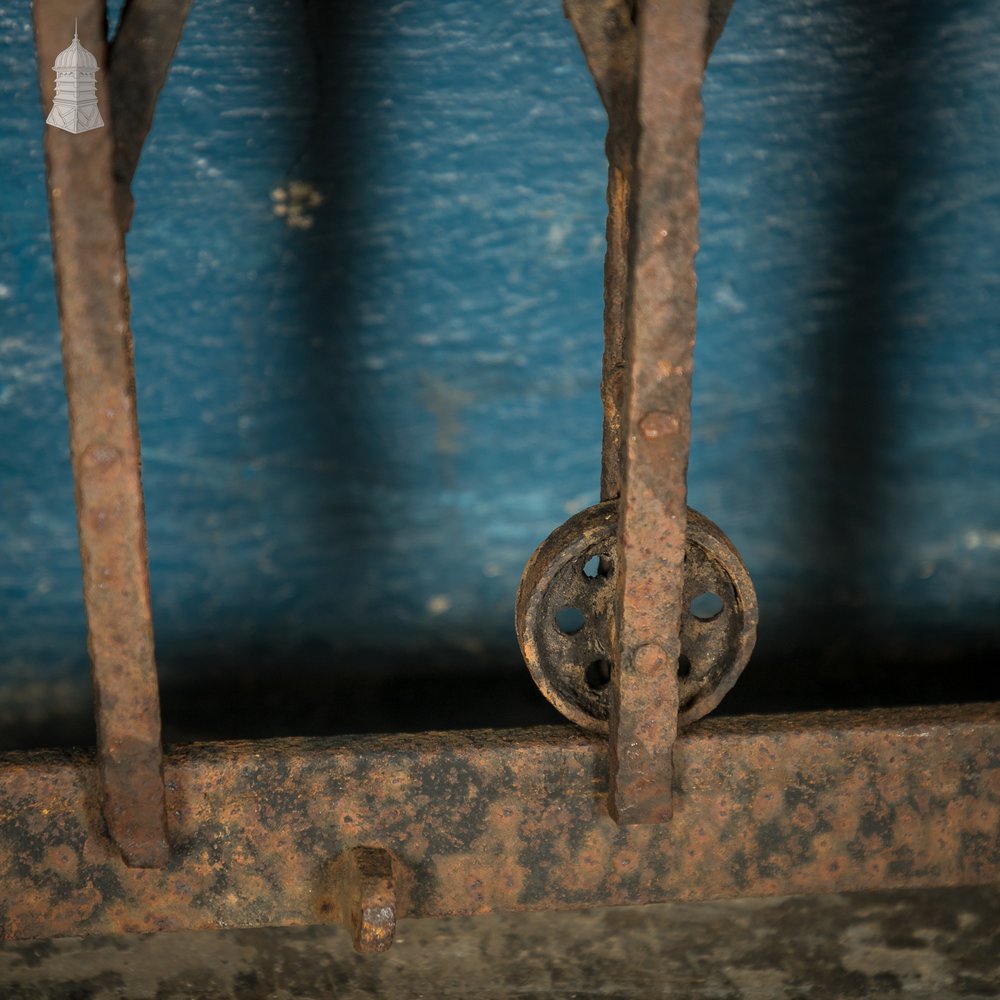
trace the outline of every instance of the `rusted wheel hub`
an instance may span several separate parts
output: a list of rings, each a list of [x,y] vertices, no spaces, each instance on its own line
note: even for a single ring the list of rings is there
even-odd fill
[[[607,733],[611,676],[613,670],[614,558],[617,527],[617,502],[606,501],[580,512],[554,531],[536,550],[524,570],[516,603],[516,626],[521,649],[532,676],[546,698],[569,720],[592,732]],[[681,629],[682,654],[677,665],[679,684],[681,726],[694,721],[713,710],[735,683],[750,656],[756,638],[757,602],[750,578],[734,546],[714,523],[689,507],[686,539],[684,605]]]

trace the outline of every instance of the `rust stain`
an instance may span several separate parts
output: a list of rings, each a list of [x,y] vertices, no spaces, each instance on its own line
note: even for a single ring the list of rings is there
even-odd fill
[[[619,566],[613,553],[618,530],[618,504],[607,500],[575,515],[553,532],[532,555],[523,574],[516,602],[515,625],[525,662],[542,693],[567,718],[586,729],[607,736],[611,711],[611,677],[614,671],[614,582]],[[756,595],[751,580],[734,546],[715,524],[690,508],[687,513],[680,639],[684,670],[678,674],[678,726],[687,726],[716,708],[741,675],[754,647],[758,616]],[[559,611],[567,607],[581,609],[582,625],[569,635],[559,629]],[[694,613],[698,596],[715,593],[721,606],[707,618]],[[658,708],[653,714],[662,726],[667,712]],[[593,670],[599,663],[607,669]]]
[[[699,208],[698,151],[702,128],[701,88],[708,31],[708,0],[645,0],[637,8],[636,121],[627,262],[628,272],[624,340],[625,379],[621,418],[622,469],[617,558],[615,669],[612,673],[609,724],[610,781],[609,806],[614,817],[623,824],[659,823],[672,816],[672,749],[677,730],[678,672],[683,669],[681,635],[683,614],[685,541],[687,529],[686,478],[690,433],[691,376],[695,330],[697,225]],[[683,377],[666,379],[659,377],[664,363]],[[644,669],[651,648],[660,669]]]
[[[328,890],[321,899],[319,909],[321,918],[328,919],[335,914],[350,932],[356,950],[363,953],[374,953],[387,951],[393,942],[396,924],[396,892],[391,855],[386,850],[377,847],[359,846],[347,851],[330,866]]]
[[[687,464],[690,435],[690,400],[695,324],[697,227],[699,204],[697,181],[698,149],[702,127],[701,84],[707,58],[722,29],[731,3],[726,0],[565,0],[565,10],[576,31],[610,121],[606,147],[609,164],[602,397],[604,408],[601,499],[619,499],[619,536],[615,547],[617,595],[612,615],[609,728],[613,814],[622,824],[660,822],[671,816],[671,751],[678,721],[663,707],[678,704],[678,671],[685,671],[680,635],[683,615]],[[655,647],[658,670],[643,670],[641,650]]]
[[[385,864],[366,890],[363,866],[345,882],[330,882],[330,862],[359,847],[388,853],[396,918],[525,909],[559,909],[680,899],[985,883],[1000,879],[1000,706],[982,706],[707,720],[678,734],[675,750],[675,812],[670,824],[619,828],[607,814],[608,758],[604,741],[571,726],[515,731],[197,745],[168,752],[165,769],[175,855],[164,869],[129,869],[105,836],[97,806],[98,777],[93,754],[40,752],[0,755],[0,920],[6,938],[310,923],[343,918],[332,885],[352,885],[352,899],[372,901],[370,921],[378,923],[389,892]]]
[[[54,262],[59,307],[88,632],[95,696],[103,811],[108,830],[129,864],[147,867],[163,865],[170,855],[166,837],[158,690],[154,658],[132,344],[123,237],[116,212],[113,128],[108,109],[109,97],[99,73],[98,98],[107,126],[78,136],[46,127],[45,148]],[[33,7],[40,84],[44,102],[51,91],[54,56],[65,46],[75,17],[101,68],[107,66],[103,0],[53,0]]]

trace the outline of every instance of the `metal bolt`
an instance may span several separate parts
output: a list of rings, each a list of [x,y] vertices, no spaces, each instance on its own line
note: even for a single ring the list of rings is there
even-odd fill
[[[340,920],[351,934],[355,950],[364,953],[386,952],[393,943],[396,920],[396,898],[391,855],[384,848],[359,846],[345,852],[331,866],[325,900],[321,904],[321,913]]]

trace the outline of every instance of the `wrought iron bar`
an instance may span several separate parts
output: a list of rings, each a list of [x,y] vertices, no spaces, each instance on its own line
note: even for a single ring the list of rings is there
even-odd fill
[[[120,23],[108,52],[109,92],[115,139],[114,172],[117,184],[116,203],[120,228],[126,233],[129,229],[134,208],[130,187],[140,158],[142,147],[151,127],[159,95],[166,80],[192,0],[128,0],[122,11]]]
[[[190,0],[130,0],[100,96],[108,127],[77,136],[47,129],[46,158],[98,731],[97,752],[0,754],[0,936],[7,939],[58,935],[342,921],[363,951],[388,948],[399,917],[765,894],[984,883],[1000,880],[1000,705],[711,720],[677,735],[676,727],[715,706],[748,657],[757,618],[752,586],[735,551],[715,525],[684,508],[693,337],[701,74],[732,0],[567,0],[567,7],[609,113],[609,245],[606,271],[604,503],[571,519],[533,556],[519,600],[522,644],[543,692],[592,733],[563,728],[202,745],[161,754],[123,234],[132,211],[128,188]],[[731,606],[719,635],[688,634],[710,666],[681,705],[677,676],[686,575],[729,589]],[[42,95],[51,94],[51,65],[74,16],[102,66],[106,64],[104,0],[37,0],[35,18]],[[610,645],[619,652],[612,700],[586,685],[572,653]],[[551,623],[560,601],[590,597],[597,612],[586,637],[557,636]],[[578,564],[608,550],[616,536],[615,578],[582,579]]]
[[[708,720],[680,734],[675,750],[676,811],[670,824],[618,827],[607,813],[607,742],[569,726],[524,730],[197,745],[169,751],[164,764],[174,857],[165,869],[128,870],[103,834],[96,804],[97,773],[89,752],[0,754],[0,916],[4,938],[312,923],[345,917],[330,878],[340,858],[357,847],[379,848],[391,855],[391,876],[384,864],[348,872],[346,892],[364,912],[392,904],[398,918],[739,896],[990,883],[1000,879],[1000,705]]]
[[[78,135],[47,127],[45,149],[54,263],[59,309],[88,634],[96,707],[98,758],[104,819],[127,864],[139,867],[161,867],[168,859],[158,686],[154,655],[132,341],[124,241],[115,208],[114,143],[107,88],[98,75],[98,97],[107,125]],[[46,104],[52,92],[54,59],[67,43],[76,17],[82,36],[102,67],[107,65],[104,0],[46,0],[33,6],[40,87]]]
[[[695,255],[698,237],[698,155],[702,126],[701,88],[708,35],[709,0],[644,0],[638,5],[635,161],[629,201],[628,277],[621,426],[622,470],[617,561],[615,664],[611,677],[610,752],[612,814],[622,823],[657,823],[670,818],[672,810],[671,754],[677,731],[687,514],[686,490],[696,299]]]
[[[517,632],[526,663],[543,692],[567,718],[610,737],[611,813],[623,824],[659,823],[672,816],[671,754],[678,729],[714,709],[745,666],[755,641],[757,613],[752,583],[734,547],[715,525],[691,511],[696,527],[689,531],[686,488],[695,323],[698,198],[698,150],[702,126],[701,85],[706,60],[724,25],[730,0],[640,0],[566,0],[566,11],[576,30],[610,120],[606,145],[609,169],[602,395],[605,409],[601,491],[604,502],[574,516],[539,546],[523,573],[516,606]],[[709,621],[696,620],[689,604],[704,583],[715,585],[723,610]],[[563,617],[568,607],[580,616],[574,626]],[[600,563],[596,573],[587,569],[594,558]]]

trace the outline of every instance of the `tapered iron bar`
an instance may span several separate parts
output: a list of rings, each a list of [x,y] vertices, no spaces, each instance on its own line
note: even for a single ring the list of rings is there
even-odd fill
[[[98,72],[98,99],[106,126],[79,134],[46,127],[45,150],[54,264],[59,310],[88,635],[94,686],[102,809],[107,828],[129,866],[160,867],[169,859],[163,777],[158,685],[154,653],[133,354],[124,240],[116,211],[116,184],[113,170],[114,134],[106,83]],[[39,76],[43,105],[51,101],[54,58],[68,43],[77,16],[81,40],[103,68],[107,66],[105,0],[39,0],[33,6]]]

